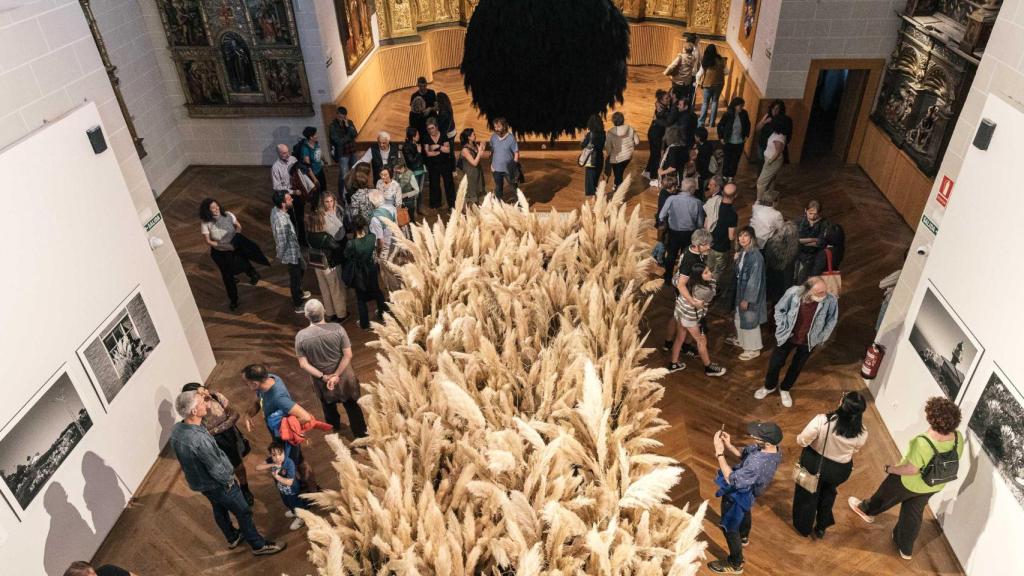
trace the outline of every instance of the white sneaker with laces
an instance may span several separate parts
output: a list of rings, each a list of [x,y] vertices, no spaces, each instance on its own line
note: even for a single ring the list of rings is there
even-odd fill
[[[781,401],[782,405],[788,408],[792,407],[793,402],[791,395],[788,391],[780,391]]]
[[[303,527],[305,522],[300,518],[296,518],[292,522],[289,529],[293,531]]]
[[[762,400],[770,394],[775,392],[775,389],[769,390],[762,386],[762,387],[755,391],[754,398],[758,400]]]
[[[742,361],[748,361],[756,358],[760,356],[760,351],[746,351],[746,350],[737,356]]]

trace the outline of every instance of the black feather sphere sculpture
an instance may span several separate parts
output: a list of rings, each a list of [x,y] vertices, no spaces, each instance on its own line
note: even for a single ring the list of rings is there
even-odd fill
[[[589,117],[595,113],[603,114],[609,106],[621,101],[627,78],[627,61],[629,54],[629,26],[621,12],[608,0],[480,0],[468,26],[461,69],[466,87],[476,107],[490,121],[503,116],[514,131],[554,137],[584,128]]]

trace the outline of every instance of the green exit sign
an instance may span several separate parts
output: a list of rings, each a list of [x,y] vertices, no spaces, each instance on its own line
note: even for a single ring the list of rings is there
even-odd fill
[[[144,227],[147,232],[151,231],[162,219],[162,214],[159,212],[155,215],[148,221],[144,225]]]
[[[938,228],[936,224],[929,219],[926,215],[922,215],[922,222],[933,234],[937,234]]]

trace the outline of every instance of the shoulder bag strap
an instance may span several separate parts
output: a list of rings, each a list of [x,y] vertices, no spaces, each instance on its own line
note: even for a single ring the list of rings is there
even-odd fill
[[[825,450],[830,432],[832,420],[826,416],[827,422],[826,434],[825,437],[820,454],[818,468],[816,472],[816,477],[820,478],[821,473],[825,456]]]

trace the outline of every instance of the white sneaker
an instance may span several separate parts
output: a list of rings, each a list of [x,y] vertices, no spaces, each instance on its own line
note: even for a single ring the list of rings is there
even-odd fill
[[[754,398],[758,400],[762,400],[775,391],[775,389],[770,390],[762,386],[762,387],[755,391]]]
[[[311,299],[312,295],[310,291],[303,291],[302,298],[302,300],[306,300]]]
[[[651,187],[655,188],[659,187],[659,181],[654,179],[653,179],[649,181],[649,187]]]
[[[788,408],[792,407],[793,402],[791,395],[788,391],[780,391],[781,401],[782,405]]]
[[[305,522],[300,518],[295,518],[290,525],[289,529],[293,531],[303,527]]]
[[[287,510],[284,514],[285,517],[288,518],[295,518],[296,516],[294,512],[290,510]]]
[[[741,361],[748,361],[757,358],[760,354],[760,350],[756,351],[745,351],[739,354],[738,357]]]

